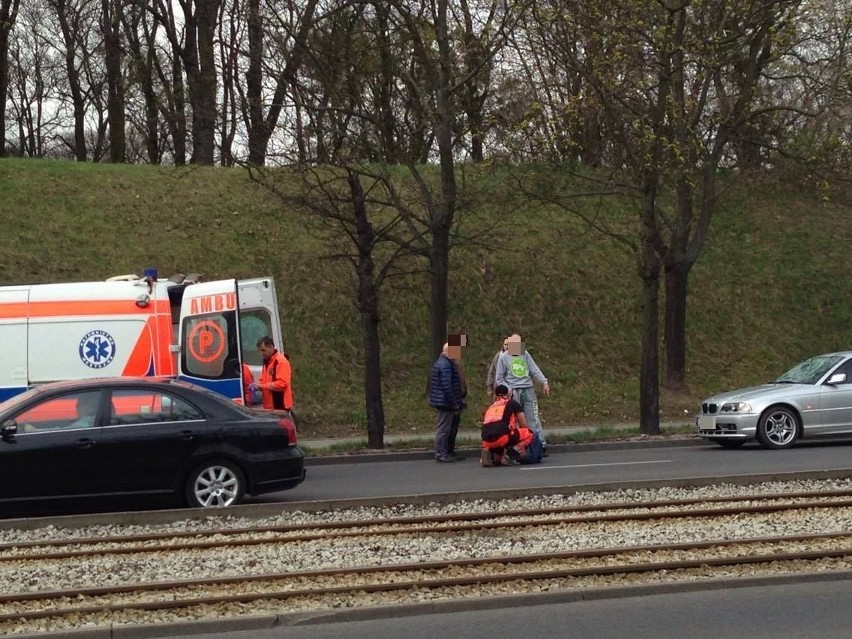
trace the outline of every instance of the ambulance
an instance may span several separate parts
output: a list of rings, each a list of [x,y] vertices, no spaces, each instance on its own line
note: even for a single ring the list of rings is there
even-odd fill
[[[203,282],[196,274],[159,279],[157,269],[145,269],[143,275],[122,275],[94,282],[41,284],[0,287],[0,401],[47,382],[98,377],[129,376],[175,377],[207,388],[242,403],[244,395],[242,380],[244,363],[258,379],[262,362],[256,347],[257,340],[268,334],[279,348],[282,344],[279,313],[273,277]]]

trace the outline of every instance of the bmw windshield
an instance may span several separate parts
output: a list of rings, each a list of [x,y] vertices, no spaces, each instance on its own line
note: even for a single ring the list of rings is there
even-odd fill
[[[827,373],[841,361],[844,359],[844,355],[823,355],[810,358],[800,363],[776,379],[774,383],[815,384]]]

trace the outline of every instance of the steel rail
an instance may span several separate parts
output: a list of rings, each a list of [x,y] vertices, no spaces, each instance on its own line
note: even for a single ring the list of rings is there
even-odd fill
[[[132,610],[142,611],[171,610],[206,605],[249,603],[261,600],[285,600],[307,596],[312,597],[366,592],[371,593],[432,589],[523,581],[533,581],[630,574],[678,571],[706,567],[725,567],[796,561],[811,561],[852,557],[852,533],[838,533],[723,540],[595,549],[546,554],[505,556],[420,563],[328,569],[237,577],[136,584],[121,586],[8,594],[0,596],[0,604],[7,606],[15,604],[42,602],[49,607],[36,610],[26,610],[0,614],[0,622],[22,622],[39,619],[111,613]],[[249,593],[193,597],[191,591],[218,586],[236,586],[256,583],[294,581],[330,576],[359,576],[372,574],[437,571],[493,565],[521,566],[527,564],[601,558],[620,556],[619,562],[587,567],[507,572],[347,585],[315,588],[275,589]],[[733,556],[707,556],[676,561],[625,563],[625,555],[650,553],[721,549],[754,545],[785,545],[819,540],[848,542],[846,549],[837,547],[799,552],[744,553]],[[96,597],[134,593],[165,593],[171,590],[182,590],[189,598],[107,604],[86,602]],[[51,602],[75,600],[79,605],[52,607]]]
[[[683,499],[636,502],[615,502],[604,504],[582,504],[550,508],[513,510],[511,515],[540,515],[564,512],[582,512],[666,507],[718,503],[739,503],[749,501],[765,501],[789,499],[852,497],[852,490],[836,491],[807,491]],[[290,532],[308,529],[333,529],[364,525],[373,525],[376,520],[351,520],[346,521],[294,524],[275,526],[236,527],[193,531],[182,531],[136,535],[116,535],[94,539],[83,537],[72,537],[62,541],[66,544],[85,544],[123,542],[129,539],[140,541],[150,541],[164,539],[193,538],[202,535],[233,535],[268,532]],[[404,524],[427,523],[461,520],[470,521],[506,516],[503,512],[493,511],[487,513],[477,512],[419,516],[407,516],[384,518],[379,521],[389,524]],[[38,541],[0,543],[0,552],[14,548],[34,547],[55,545],[57,541]]]
[[[681,505],[693,505],[703,500],[639,503],[582,507],[584,511],[643,510],[647,512],[614,513],[585,516],[547,517],[541,516],[579,511],[572,507],[479,513],[461,513],[432,516],[289,525],[268,528],[197,531],[189,535],[184,533],[102,538],[98,539],[10,544],[0,545],[0,562],[46,560],[189,550],[305,542],[328,539],[332,531],[335,538],[371,536],[396,536],[421,533],[449,533],[476,530],[624,521],[645,521],[655,519],[680,519],[716,517],[741,514],[754,514],[800,510],[852,507],[852,498],[847,498],[845,490],[836,501],[831,493],[820,494],[820,500],[790,503],[791,499],[803,498],[790,495],[768,497],[754,496],[738,499],[715,499],[714,503],[753,501],[788,502],[730,507],[671,510],[648,510]],[[90,546],[86,549],[49,552],[21,553],[11,552],[20,548],[43,549],[70,545]],[[138,546],[139,542],[186,538],[191,536],[199,541]],[[234,539],[239,535],[270,533],[276,535],[253,539]],[[214,541],[198,540],[221,535],[228,538]],[[131,543],[126,546],[101,547],[107,544]],[[516,521],[497,521],[511,518],[524,518]],[[301,533],[287,536],[292,532]]]

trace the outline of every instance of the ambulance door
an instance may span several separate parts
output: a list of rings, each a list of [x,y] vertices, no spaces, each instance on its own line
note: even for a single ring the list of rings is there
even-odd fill
[[[278,350],[285,352],[282,337],[276,292],[273,277],[238,280],[241,346],[243,361],[248,364],[255,380],[259,379],[262,363],[262,359],[257,349],[257,343],[260,338],[267,336],[272,338]]]
[[[240,346],[238,298],[236,279],[210,282],[196,283],[186,287],[181,306],[179,369],[179,379],[202,386],[235,400],[242,401],[242,365]]]
[[[0,290],[0,344],[2,344],[2,354],[0,354],[0,401],[3,401],[25,390],[28,385],[27,356],[28,329],[27,320],[27,307],[29,295],[29,290],[25,288],[17,289],[8,289]]]

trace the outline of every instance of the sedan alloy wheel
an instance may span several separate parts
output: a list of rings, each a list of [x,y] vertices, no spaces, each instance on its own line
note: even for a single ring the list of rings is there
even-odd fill
[[[781,406],[775,406],[769,408],[761,417],[757,429],[757,438],[765,448],[779,449],[788,448],[793,445],[799,434],[798,418],[791,409]]]
[[[202,507],[206,508],[225,507],[239,503],[242,499],[245,492],[245,481],[242,473],[233,463],[221,461],[207,463],[199,467],[191,473],[187,483],[186,492],[187,501],[191,507]]]

